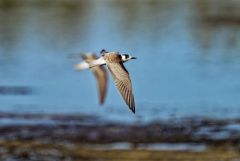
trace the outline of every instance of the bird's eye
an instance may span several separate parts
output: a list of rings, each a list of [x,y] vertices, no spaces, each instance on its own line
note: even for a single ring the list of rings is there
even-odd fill
[[[129,55],[125,55],[126,59],[130,58],[129,57]]]

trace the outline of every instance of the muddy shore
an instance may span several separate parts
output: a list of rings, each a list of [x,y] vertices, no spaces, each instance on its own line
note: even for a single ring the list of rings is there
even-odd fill
[[[71,161],[121,161],[170,161],[174,160],[175,161],[217,161],[239,161],[240,155],[238,151],[231,149],[225,149],[214,147],[202,152],[185,151],[159,150],[154,150],[134,149],[128,150],[120,149],[98,150],[87,148],[80,144],[64,144],[54,143],[52,144],[35,141],[13,141],[9,142],[0,142],[0,160],[7,161],[11,160],[12,161]]]
[[[218,146],[226,144],[236,146],[240,143],[240,120],[217,120],[211,119],[189,118],[166,120],[160,120],[147,123],[121,123],[105,121],[99,118],[93,116],[79,115],[55,115],[33,114],[24,114],[0,113],[0,119],[2,123],[0,126],[1,140],[6,140],[10,141],[21,140],[25,141],[32,140],[47,140],[51,142],[61,141],[66,140],[64,141],[83,143],[100,143],[102,144],[120,142],[127,142],[135,144],[142,143],[161,143],[165,142],[170,143],[180,143],[184,142],[195,143],[203,143],[209,145]]]
[[[210,160],[214,155],[224,160],[240,158],[239,148],[240,138],[240,120],[217,120],[211,119],[189,118],[166,120],[161,120],[145,123],[121,123],[105,121],[99,118],[93,116],[79,115],[56,115],[34,114],[24,114],[0,113],[0,119],[2,123],[0,126],[0,157],[1,160],[6,160],[10,158],[13,160],[88,160],[128,160],[130,156],[134,160],[141,160],[165,158],[170,161],[170,158],[177,160],[193,160],[195,154],[200,156],[194,160]],[[177,152],[177,156],[171,154]],[[220,155],[224,152],[224,156]]]

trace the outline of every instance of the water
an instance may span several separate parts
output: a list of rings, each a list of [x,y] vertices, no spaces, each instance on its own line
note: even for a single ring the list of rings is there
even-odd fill
[[[8,112],[47,113],[66,113],[93,114],[110,120],[125,121],[165,119],[176,117],[189,117],[194,116],[216,118],[236,118],[240,117],[240,39],[240,1],[230,1],[200,0],[194,1],[186,0],[180,1],[176,0],[146,1],[120,1],[116,0],[64,1],[14,1],[0,0],[0,86],[26,86],[32,89],[33,93],[26,95],[0,95],[0,111]],[[131,75],[134,88],[136,107],[136,117],[132,114],[119,95],[111,79],[106,101],[104,107],[99,107],[95,79],[89,71],[77,72],[73,70],[73,65],[82,60],[69,58],[71,53],[92,51],[99,52],[102,48],[131,54],[139,59],[125,64]]]
[[[173,144],[169,143],[168,143],[155,143],[151,144],[138,144],[136,148],[138,149],[145,150],[153,150],[170,151],[186,151],[199,152],[203,152],[207,150],[207,146],[203,144],[184,143]],[[133,145],[130,143],[124,143],[125,142],[121,143],[103,144],[91,146],[90,147],[95,149],[98,150],[129,150],[133,149]]]

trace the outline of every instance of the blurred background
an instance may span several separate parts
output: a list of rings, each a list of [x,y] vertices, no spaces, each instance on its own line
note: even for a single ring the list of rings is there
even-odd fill
[[[152,149],[158,150],[160,156],[168,161],[172,151],[181,151],[180,161],[187,156],[191,159],[207,160],[205,154],[211,146],[215,146],[214,156],[222,149],[227,149],[225,156],[217,155],[222,159],[239,159],[240,111],[240,1],[236,0],[132,0],[16,0],[0,0],[0,117],[1,145],[0,149],[1,159],[30,160],[66,160],[97,159],[108,160],[110,156],[114,157],[114,149],[128,149],[127,153],[135,154],[132,159],[145,160],[137,154],[153,154]],[[107,50],[130,54],[139,59],[124,64],[131,76],[134,89],[136,108],[136,112],[134,116],[123,101],[110,78],[106,102],[103,107],[99,107],[97,88],[94,76],[88,71],[78,72],[74,70],[73,65],[81,61],[80,57],[72,59],[70,53],[94,52],[99,53],[103,48]],[[35,146],[41,147],[43,141],[47,145],[41,154],[37,148],[33,153],[27,148]],[[78,147],[63,153],[57,148],[60,141],[62,146]],[[190,156],[192,151],[200,153],[198,158]],[[97,148],[97,156],[93,156],[91,151]],[[26,149],[18,150],[23,144]],[[16,145],[16,140],[22,143]],[[74,154],[75,158],[70,156]]]

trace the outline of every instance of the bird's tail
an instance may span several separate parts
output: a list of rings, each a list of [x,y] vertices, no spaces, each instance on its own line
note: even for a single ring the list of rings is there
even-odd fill
[[[84,61],[83,62],[76,64],[75,67],[76,70],[80,70],[89,69],[90,67],[89,63],[88,63]]]

